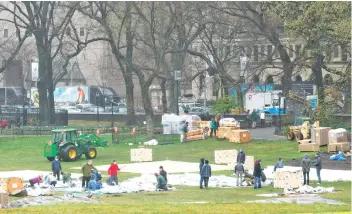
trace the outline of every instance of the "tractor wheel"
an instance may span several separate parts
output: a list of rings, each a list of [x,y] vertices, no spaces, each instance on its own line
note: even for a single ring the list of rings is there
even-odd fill
[[[289,140],[293,141],[295,137],[295,134],[293,132],[289,132],[287,136],[288,140]]]
[[[97,152],[95,148],[93,147],[89,147],[86,152],[85,155],[87,159],[95,159],[97,155]]]
[[[70,145],[65,148],[64,148],[62,153],[63,155],[63,159],[66,161],[71,162],[76,160],[78,155],[77,148],[74,146],[72,145]]]
[[[48,161],[53,161],[55,158],[56,157],[47,157]]]
[[[295,136],[297,142],[301,140],[303,140],[303,134],[299,132],[299,134],[298,132]]]

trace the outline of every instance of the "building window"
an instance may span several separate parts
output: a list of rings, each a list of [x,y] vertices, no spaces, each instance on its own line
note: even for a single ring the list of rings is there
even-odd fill
[[[71,28],[69,27],[67,27],[66,31],[66,35],[69,36],[71,36]]]
[[[271,60],[272,56],[272,45],[267,45],[267,53],[268,51],[267,55],[267,59],[270,60]]]
[[[292,58],[293,58],[293,45],[290,45],[289,48],[289,57]]]
[[[341,55],[341,59],[343,62],[347,62],[347,54],[345,50],[343,49],[341,49],[342,52],[341,53],[342,57]]]
[[[339,56],[339,47],[337,46],[334,47],[333,56],[334,58],[338,58]]]
[[[84,28],[82,26],[80,29],[80,36],[84,36],[85,32],[84,33]]]
[[[258,61],[258,45],[254,45],[253,54],[253,61]]]
[[[251,47],[247,47],[246,49],[246,53],[247,57],[251,57],[252,53],[252,48]]]
[[[8,29],[4,29],[4,38],[7,38],[8,36]]]
[[[265,46],[263,45],[261,45],[260,53],[259,58],[262,59],[264,58],[265,54]]]
[[[302,82],[302,77],[299,75],[298,74],[295,78],[295,81],[298,82]]]
[[[274,82],[273,76],[271,75],[269,75],[266,79],[266,84],[273,84]]]
[[[333,79],[331,75],[330,74],[326,74],[324,77],[324,84],[327,85],[332,85],[333,83]]]
[[[295,47],[296,57],[300,55],[301,47],[301,45],[295,45]]]

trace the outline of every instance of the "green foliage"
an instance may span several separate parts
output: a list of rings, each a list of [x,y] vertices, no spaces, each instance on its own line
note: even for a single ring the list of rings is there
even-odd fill
[[[213,111],[221,113],[226,113],[231,112],[231,110],[233,106],[233,98],[232,98],[228,96],[224,96],[226,97],[221,97],[217,99],[216,103],[213,105],[212,106]]]

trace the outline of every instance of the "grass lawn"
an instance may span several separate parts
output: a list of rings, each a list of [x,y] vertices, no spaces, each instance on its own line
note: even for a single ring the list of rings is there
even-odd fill
[[[323,194],[322,197],[337,200],[347,204],[343,206],[336,206],[320,204],[312,205],[282,204],[247,204],[243,202],[247,200],[264,199],[255,195],[259,193],[279,193],[283,191],[269,186],[256,191],[251,188],[241,188],[227,189],[213,188],[204,191],[194,187],[177,186],[178,191],[168,192],[149,192],[118,195],[110,195],[100,196],[100,205],[92,204],[88,205],[74,204],[65,204],[53,206],[7,210],[6,213],[73,213],[77,212],[84,213],[117,213],[121,212],[128,213],[233,213],[237,212],[252,213],[298,213],[302,212],[313,213],[350,211],[351,193],[351,182],[322,183],[326,187],[334,187],[340,191],[329,194]],[[281,141],[265,141],[255,140],[247,144],[233,144],[226,141],[219,141],[210,139],[183,144],[179,144],[176,136],[172,137],[158,136],[158,142],[169,142],[174,140],[175,144],[168,145],[150,146],[153,150],[153,161],[168,160],[198,162],[201,157],[208,158],[212,164],[214,160],[214,150],[243,148],[247,155],[253,155],[257,158],[261,158],[264,166],[274,165],[278,157],[283,157],[284,159],[301,158],[304,153],[299,153],[296,143]],[[49,141],[51,137],[24,137],[6,138],[0,138],[0,149],[2,153],[0,157],[0,171],[23,170],[50,170],[50,163],[43,156],[43,145]],[[130,153],[130,148],[136,148],[140,145],[130,146],[124,143],[145,142],[145,137],[140,135],[135,138],[127,136],[119,138],[121,144],[103,148],[98,148],[98,155],[93,164],[98,165],[110,164],[114,158],[120,163],[129,163]],[[75,162],[63,164],[64,171],[80,172],[76,170],[69,170],[69,168],[79,166],[85,162],[85,158]],[[130,177],[138,176],[138,174],[126,173],[119,173],[119,180],[121,181]],[[214,172],[214,175],[232,175],[230,171]],[[204,201],[209,204],[187,204]],[[106,137],[111,140],[110,136]]]

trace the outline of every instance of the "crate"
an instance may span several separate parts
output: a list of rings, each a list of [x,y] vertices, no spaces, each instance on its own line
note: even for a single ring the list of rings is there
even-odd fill
[[[21,178],[15,177],[10,177],[12,178],[8,178],[8,184],[7,182],[8,191],[11,195],[14,194],[16,194],[24,190],[23,180]]]
[[[229,165],[229,163],[235,163],[237,158],[237,150],[233,149],[235,150],[216,150],[214,155],[215,159],[215,163],[218,164],[225,164]]]
[[[130,153],[131,157],[131,161],[134,162],[147,162],[152,161],[152,149],[142,148],[138,148],[140,149],[131,149]]]
[[[328,132],[329,132],[331,128],[329,127],[319,127],[317,128],[313,128],[312,133],[312,143],[314,143],[319,146],[324,146],[328,144],[329,142],[329,137]]]
[[[204,140],[205,138],[203,134],[199,134],[201,135],[188,136],[186,140],[187,142],[191,141],[200,140]]]
[[[0,193],[0,208],[4,208],[8,206],[9,202],[9,197],[8,193]]]
[[[306,144],[298,144],[299,152],[316,152],[320,150],[320,148],[318,144],[313,143],[310,143]]]
[[[343,129],[339,128],[341,129],[333,129],[328,132],[329,140],[329,144],[336,143],[341,143],[348,142],[347,130]]]
[[[230,134],[228,138],[229,140],[229,142],[238,143],[246,143],[250,142],[250,132],[247,130],[233,130]]]
[[[254,169],[254,165],[255,159],[254,161],[254,156],[246,156],[244,167],[245,170]]]
[[[218,130],[216,133],[216,137],[220,139],[223,139],[227,137],[228,133],[227,131],[222,131]]]
[[[345,143],[329,143],[328,148],[328,152],[337,152],[341,151],[343,152],[350,151],[350,147],[348,142],[343,142]]]
[[[298,188],[302,186],[303,184],[303,175],[302,170],[287,170],[284,168],[278,168],[274,174],[274,188]]]

